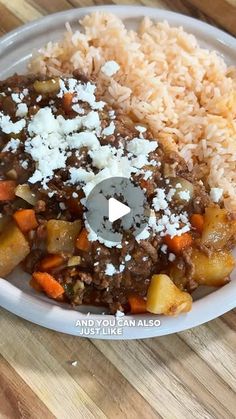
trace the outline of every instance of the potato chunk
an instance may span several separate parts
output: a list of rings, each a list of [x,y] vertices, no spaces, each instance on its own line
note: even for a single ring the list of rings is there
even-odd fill
[[[169,273],[169,275],[171,279],[174,283],[180,290],[184,290],[185,289],[187,284],[187,280],[185,272],[185,270],[179,268],[177,263],[174,262],[171,267]]]
[[[193,279],[199,284],[211,286],[221,286],[228,282],[228,277],[234,268],[235,264],[234,258],[231,253],[226,251],[216,252],[212,253],[209,257],[201,251],[197,249],[193,249],[192,253],[191,258],[194,268]]]
[[[0,217],[0,235],[5,228],[8,223],[9,225],[9,223],[11,220],[11,216],[2,215],[4,216]]]
[[[148,291],[147,296],[147,311],[155,314],[176,315],[181,313],[190,311],[192,306],[192,299],[191,295],[177,288],[170,278],[170,277],[164,274],[157,275],[153,275]]]
[[[214,250],[222,249],[230,240],[236,233],[236,221],[232,220],[233,221],[229,220],[227,211],[224,209],[216,207],[207,208],[204,217],[204,225],[201,242],[207,246],[211,246]]]
[[[169,183],[170,189],[174,188],[175,191],[172,197],[172,200],[174,200],[179,204],[185,205],[189,203],[190,200],[192,200],[194,193],[194,187],[192,183],[185,179],[180,177],[171,177],[170,180],[170,185]],[[187,193],[186,198],[185,200],[184,198],[184,193],[182,199],[181,197],[183,192]]]
[[[63,253],[71,255],[74,253],[75,247],[75,242],[81,229],[81,220],[70,222],[59,220],[49,220],[47,223],[47,249],[49,253],[54,254]]]
[[[227,216],[228,214],[226,210],[218,207],[210,207],[206,209],[204,217],[204,226],[201,241],[204,245],[208,246],[216,250],[219,250],[226,246],[227,244],[236,233],[236,222],[233,220],[229,220]]]
[[[43,81],[37,80],[35,81],[33,86],[36,92],[40,94],[44,94],[55,93],[59,91],[60,89],[59,79],[57,78],[53,79]]]
[[[18,185],[15,191],[15,195],[20,198],[32,205],[35,205],[37,201],[36,197],[30,189],[29,185],[27,184],[20,184],[22,185]]]
[[[20,230],[15,224],[11,223],[6,225],[0,236],[0,276],[4,277],[10,273],[18,264],[24,260],[26,256],[30,253],[30,248],[28,242],[25,237]]]

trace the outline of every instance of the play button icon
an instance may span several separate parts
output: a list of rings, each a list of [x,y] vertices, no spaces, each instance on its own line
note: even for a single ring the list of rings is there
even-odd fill
[[[105,243],[107,246],[112,247],[122,242],[123,237],[129,235],[138,236],[144,230],[147,225],[149,220],[150,210],[144,191],[136,184],[128,178],[118,177],[111,177],[101,182],[94,187],[88,196],[85,202],[85,220],[89,229],[93,231],[94,235],[101,243]]]
[[[108,202],[109,207],[108,208],[108,217],[110,222],[112,223],[126,215],[130,213],[130,208],[126,205],[114,198],[110,198]]]

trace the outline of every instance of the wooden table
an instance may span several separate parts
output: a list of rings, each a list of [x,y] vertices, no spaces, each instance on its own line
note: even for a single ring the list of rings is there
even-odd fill
[[[0,326],[0,418],[88,418],[178,418],[215,418],[224,419],[236,418],[236,357],[235,353],[236,335],[236,309],[218,319],[200,327],[171,336],[131,342],[91,340],[73,337],[50,331],[24,321],[1,309]],[[106,3],[102,0],[10,0],[0,0],[0,32],[4,33],[26,22],[40,17],[49,13],[74,7]],[[157,0],[129,1],[124,0],[113,3],[136,4],[164,7],[192,15],[223,27],[236,35],[236,0],[193,0],[189,1],[173,0],[161,1]],[[77,361],[77,365],[72,365],[72,361]]]

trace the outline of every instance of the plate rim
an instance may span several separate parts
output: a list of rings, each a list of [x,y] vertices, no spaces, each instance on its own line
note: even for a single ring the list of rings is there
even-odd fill
[[[199,26],[203,27],[211,33],[214,32],[214,34],[226,39],[228,47],[236,47],[236,38],[222,29],[215,27],[210,24],[206,22],[190,16],[163,8],[143,6],[131,5],[123,6],[125,5],[100,5],[94,6],[78,7],[46,15],[39,18],[23,24],[0,37],[0,44],[7,44],[9,40],[11,44],[13,38],[18,36],[19,33],[24,33],[32,29],[37,26],[40,26],[42,22],[47,22],[56,17],[61,18],[68,15],[69,16],[78,11],[82,14],[86,13],[90,13],[94,11],[108,11],[112,12],[116,10],[121,12],[125,7],[126,11],[131,10],[138,15],[139,13],[144,16],[144,12],[145,12],[156,18],[156,12],[160,13],[160,17],[163,14],[167,14],[173,18],[181,17],[184,21],[188,22],[192,22],[194,27]],[[222,42],[219,38],[218,42]]]
[[[206,300],[209,296],[204,297],[199,300],[194,302],[192,310],[187,315],[182,315],[177,318],[158,317],[150,314],[148,318],[160,318],[164,326],[149,328],[132,328],[124,327],[122,337],[118,336],[97,335],[87,336],[80,334],[80,328],[73,326],[69,326],[67,322],[75,322],[76,318],[88,318],[87,315],[74,310],[70,310],[51,304],[50,300],[46,301],[42,301],[36,297],[26,294],[6,280],[0,278],[0,306],[22,318],[34,323],[50,329],[69,334],[84,337],[100,339],[131,339],[155,337],[178,332],[203,324],[213,319],[218,317],[236,307],[236,298],[227,294],[227,285],[215,291],[211,295],[211,300],[213,300],[214,306],[208,313]],[[210,35],[216,42],[224,45],[235,53],[236,43],[236,39],[226,32],[207,23],[191,17],[164,9],[142,6],[131,5],[127,6],[121,5],[106,5],[104,6],[93,6],[69,9],[48,15],[27,23],[11,31],[0,38],[0,46],[5,50],[14,44],[19,34],[27,36],[35,28],[49,22],[53,19],[57,19],[59,23],[66,22],[70,15],[75,20],[75,14],[78,14],[78,21],[84,15],[96,11],[101,11],[110,12],[116,14],[120,17],[123,12],[134,17],[143,17],[147,15],[159,20],[169,20],[171,25],[173,20],[181,20],[184,28],[189,25],[195,30]],[[96,314],[92,318],[100,320],[102,315]],[[126,315],[126,319],[135,319],[132,315]],[[224,294],[228,295],[226,304],[224,300]],[[137,319],[143,319],[145,315],[139,315]],[[114,316],[106,315],[105,318],[114,318]],[[61,318],[60,322],[57,318]]]

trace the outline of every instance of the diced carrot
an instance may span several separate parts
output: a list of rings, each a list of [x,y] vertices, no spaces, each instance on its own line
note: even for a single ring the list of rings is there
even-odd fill
[[[76,245],[77,249],[88,252],[90,248],[90,243],[88,239],[88,233],[86,229],[87,228],[83,228],[78,237],[76,241]]]
[[[11,180],[6,180],[8,181],[0,181],[0,201],[4,201],[13,200],[15,197],[16,182]]]
[[[130,312],[133,314],[139,314],[144,313],[147,311],[146,308],[146,300],[142,297],[136,295],[132,295],[128,297],[128,301],[130,305]]]
[[[190,234],[188,233],[184,233],[183,235],[177,236],[172,237],[168,235],[164,237],[164,243],[167,244],[168,248],[172,251],[177,254],[182,252],[186,247],[191,246],[192,242],[192,238]]]
[[[54,277],[48,273],[44,272],[34,272],[32,276],[33,278],[36,282],[48,296],[55,299],[59,297],[64,293],[64,289]]]
[[[17,210],[13,215],[14,218],[18,226],[23,233],[27,233],[31,230],[35,229],[38,227],[38,223],[35,215],[35,211],[32,209],[24,209],[20,210]]]
[[[72,93],[65,93],[62,99],[62,104],[65,111],[67,113],[71,112],[72,108],[72,102],[74,94]]]
[[[51,269],[56,268],[63,264],[64,260],[64,259],[61,255],[57,254],[53,254],[47,256],[42,259],[39,266],[41,270],[46,271]]]
[[[203,215],[199,214],[193,214],[190,219],[191,223],[191,225],[198,231],[196,232],[202,233],[204,225],[204,219]]]

